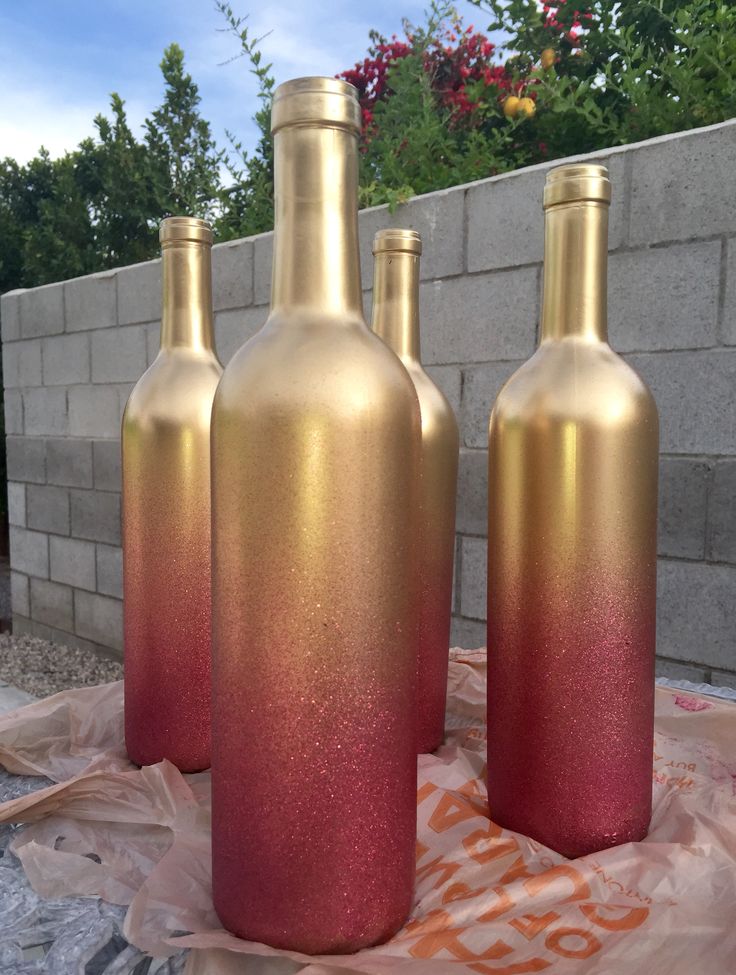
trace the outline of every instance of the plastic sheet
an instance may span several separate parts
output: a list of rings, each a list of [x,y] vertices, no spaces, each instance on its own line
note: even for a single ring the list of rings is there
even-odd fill
[[[309,958],[236,939],[221,929],[210,903],[209,773],[183,776],[167,762],[137,770],[127,761],[122,746],[122,688],[120,684],[65,692],[0,718],[0,761],[13,773],[49,776],[54,784],[0,805],[0,822],[26,823],[11,844],[36,892],[44,896],[96,895],[127,908],[123,932],[133,946],[161,958],[189,947],[188,975],[233,975],[240,972],[371,973],[516,975],[546,971],[593,975],[620,971],[632,975],[673,975],[705,971],[713,975],[736,971],[736,931],[733,924],[736,883],[736,704],[658,687],[653,765],[654,813],[648,838],[571,862],[523,836],[498,828],[488,818],[484,779],[485,653],[454,650],[451,654],[446,744],[434,755],[419,756],[416,902],[409,922],[390,943],[349,956]]]

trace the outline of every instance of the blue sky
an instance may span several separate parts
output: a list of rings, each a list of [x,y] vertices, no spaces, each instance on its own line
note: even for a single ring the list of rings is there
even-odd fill
[[[161,100],[162,82],[158,67],[164,47],[174,40],[184,48],[187,66],[200,89],[202,114],[211,122],[217,142],[224,145],[226,127],[251,146],[255,137],[250,119],[256,106],[255,83],[244,60],[220,65],[239,51],[236,39],[218,30],[224,23],[210,0],[0,0],[0,157],[11,156],[23,162],[35,155],[42,143],[54,157],[74,148],[82,138],[92,133],[93,116],[108,109],[110,91],[117,91],[125,100],[129,119],[135,129]],[[317,0],[281,0],[261,4],[250,0],[230,0],[237,15],[249,14],[249,27],[259,36],[271,32],[261,45],[278,82],[300,75],[338,73],[365,55],[370,28],[400,35],[402,16],[419,23],[427,0]],[[467,23],[484,30],[489,18],[464,0],[455,4]]]

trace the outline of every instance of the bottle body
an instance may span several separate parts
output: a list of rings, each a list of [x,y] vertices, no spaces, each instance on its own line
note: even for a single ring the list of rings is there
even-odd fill
[[[387,230],[377,233],[374,243],[374,278],[372,328],[401,359],[410,375],[419,399],[422,430],[418,544],[421,552],[417,564],[417,691],[416,696],[417,752],[433,752],[443,742],[449,654],[455,538],[455,522],[459,442],[458,426],[452,407],[420,364],[419,265],[421,246],[419,235],[412,231]]]
[[[418,491],[419,408],[404,367],[367,328],[361,311],[355,198],[357,193],[357,110],[351,130],[304,124],[276,133],[276,230],[272,311],[265,327],[238,352],[225,371],[213,409],[213,893],[216,910],[225,927],[244,938],[309,953],[352,951],[389,938],[406,920],[412,897],[416,816],[416,762],[412,702],[414,675],[413,595],[410,584],[415,524],[406,514]],[[328,79],[310,79],[319,93],[353,99],[350,86]],[[306,257],[288,252],[306,226],[314,234]],[[290,82],[283,97],[289,108],[301,91]],[[329,253],[334,246],[333,264],[323,268],[320,255]],[[285,111],[277,96],[274,119]]]
[[[489,431],[488,722],[488,781],[491,818],[503,826],[526,834],[571,858],[644,837],[650,819],[653,732],[658,444],[658,418],[653,398],[643,381],[607,344],[605,333],[605,281],[597,297],[593,264],[605,275],[606,213],[576,213],[574,206],[548,220],[543,331],[539,350],[507,382],[493,407]],[[594,260],[566,250],[568,244],[596,251]],[[571,291],[560,285],[558,271],[570,276]],[[604,203],[581,203],[579,207],[603,207]],[[603,312],[599,321],[594,312],[596,301]]]
[[[142,765],[168,759],[185,772],[207,768],[210,763],[210,650],[211,646],[210,541],[210,414],[214,393],[222,371],[212,346],[212,329],[209,243],[178,240],[164,243],[164,309],[161,352],[130,394],[122,424],[124,603],[125,731],[127,751],[132,760]]]

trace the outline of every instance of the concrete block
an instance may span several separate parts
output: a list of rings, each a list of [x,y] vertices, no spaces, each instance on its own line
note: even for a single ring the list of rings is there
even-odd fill
[[[715,467],[714,478],[709,507],[708,548],[708,558],[714,561],[736,563],[736,458],[718,460]]]
[[[81,637],[116,650],[122,650],[122,602],[116,599],[75,589],[74,598],[76,633]]]
[[[461,417],[461,441],[466,447],[487,449],[488,439],[488,426],[491,409],[501,388],[520,365],[522,361],[493,363],[469,368],[463,371],[464,378]]]
[[[150,366],[160,351],[160,342],[161,322],[151,322],[144,326],[146,333],[147,364]]]
[[[715,349],[695,352],[667,352],[627,356],[627,360],[644,378],[651,388],[659,408],[660,422],[660,449],[665,453],[698,454],[736,454],[736,424],[733,419],[736,409],[736,349]]]
[[[18,571],[41,578],[49,578],[48,536],[42,532],[31,531],[18,527],[10,526],[9,532],[10,542],[10,563],[13,570]]]
[[[116,383],[129,381],[136,382],[147,368],[146,330],[141,326],[136,325],[128,328],[118,328],[108,331],[97,331],[92,333],[91,347],[92,369],[92,382],[97,383]]]
[[[71,490],[71,517],[73,537],[109,543],[115,545],[120,545],[120,495],[110,492]]]
[[[69,488],[46,485],[29,484],[26,489],[27,495],[27,523],[29,528],[61,535],[68,535],[70,527],[69,498]]]
[[[253,299],[253,242],[249,240],[235,240],[216,245],[212,250],[213,306],[215,310],[242,308],[250,305]]]
[[[460,367],[455,365],[429,365],[424,368],[426,372],[444,394],[454,411],[459,425],[460,418],[462,383],[462,372]]]
[[[736,673],[732,671],[711,670],[709,683],[717,687],[724,687],[736,689]]]
[[[685,680],[695,683],[702,683],[707,682],[708,674],[707,670],[702,668],[663,658],[657,657],[655,663],[655,672],[657,677],[663,677],[675,680]]]
[[[703,563],[660,560],[658,576],[657,651],[662,656],[728,670],[736,670],[736,641],[734,637],[733,615],[736,604],[736,567],[710,565]]]
[[[89,339],[87,334],[72,334],[43,339],[43,381],[46,386],[80,384],[90,382],[90,360]]]
[[[736,122],[731,121],[706,129],[698,129],[656,139],[631,151],[632,163],[630,243],[634,245],[695,238],[736,232],[736,209],[723,203],[736,197],[736,167],[732,164],[736,154]]]
[[[33,620],[62,630],[73,631],[74,623],[72,597],[72,589],[65,585],[38,579],[30,579],[31,616]]]
[[[0,297],[0,325],[2,333],[2,344],[18,340],[21,334],[20,323],[20,297],[24,289],[18,289],[4,294]]]
[[[7,488],[8,498],[8,506],[9,524],[21,527],[26,527],[26,484],[17,482],[8,482]]]
[[[721,241],[707,241],[632,252],[622,252],[611,256],[609,280],[609,332],[611,343],[618,352],[705,348],[717,345]]]
[[[97,544],[96,548],[97,566],[97,591],[101,593],[121,599],[123,595],[122,580],[122,549],[118,547]]]
[[[736,345],[736,238],[732,238],[723,243],[726,248],[726,260],[725,264],[726,274],[724,285],[724,301],[722,313],[722,320],[721,335],[724,343],[730,345]]]
[[[54,334],[58,334],[64,331],[64,300],[63,283],[55,283],[24,291],[20,295],[20,329],[22,338],[29,338]]]
[[[422,283],[420,290],[420,307],[422,338],[422,358],[425,363],[468,363],[521,358],[529,355],[534,351],[536,328],[539,315],[538,300],[538,272],[536,268],[522,268],[488,274]]]
[[[268,306],[252,306],[244,309],[220,311],[215,314],[216,351],[223,366],[227,365],[232,357],[242,346],[247,341],[261,329],[265,323],[269,312]]]
[[[11,593],[11,605],[13,614],[30,617],[29,577],[19,572],[13,571],[10,573]]]
[[[486,451],[461,448],[458,483],[457,514],[457,531],[465,534],[487,535],[488,521],[488,455]]]
[[[460,567],[461,575],[461,586],[460,611],[462,616],[477,620],[485,620],[487,604],[487,542],[486,538],[463,537],[462,542]]]
[[[591,163],[600,162],[608,167],[612,186],[612,200],[609,223],[609,249],[617,249],[624,241],[624,211],[626,190],[624,175],[624,153],[619,152],[615,154],[601,153],[544,163],[477,182],[468,186],[466,202],[468,227],[468,271],[477,271],[512,267],[540,262],[543,258],[544,220],[542,205],[543,193],[547,172],[563,162],[582,161]]]
[[[702,459],[682,457],[662,457],[660,461],[658,552],[665,556],[703,560],[705,552],[707,497],[713,473],[712,463]]]
[[[117,271],[104,271],[99,273],[65,282],[66,328],[67,332],[113,327],[117,321],[117,306],[116,283]]]
[[[46,463],[45,442],[39,439],[24,437],[8,436],[6,440],[7,462],[7,474],[9,479],[24,482],[44,483],[46,479],[45,469]]]
[[[11,390],[6,388],[4,391],[4,423],[6,435],[22,435],[24,431],[23,414],[23,405],[22,394],[20,390]]]
[[[457,275],[463,273],[464,229],[464,203],[465,187],[454,187],[430,194],[414,197],[391,213],[386,205],[362,210],[359,214],[359,239],[362,281],[364,288],[371,288],[373,279],[373,238],[378,230],[392,228],[413,229],[422,236],[423,250],[420,267],[421,278],[425,280]]]
[[[86,440],[66,438],[46,440],[46,460],[47,482],[51,484],[68,487],[92,487],[93,482],[92,471],[92,444]]]
[[[269,232],[252,238],[254,249],[253,253],[254,267],[254,281],[253,302],[257,305],[270,305],[271,293],[272,265],[273,255],[273,233]]]
[[[119,440],[100,440],[93,443],[94,475],[94,487],[99,490],[121,492],[121,446]]]
[[[475,620],[471,620],[458,616],[452,616],[450,642],[451,646],[474,650],[486,646],[486,623]]]
[[[50,578],[55,581],[69,585],[79,589],[96,591],[96,562],[95,543],[73,538],[66,538],[51,536],[49,540],[50,564]]]
[[[156,260],[120,269],[117,273],[118,315],[118,324],[123,325],[137,323],[144,323],[160,320],[162,301],[161,260]]]
[[[26,434],[36,436],[63,436],[68,433],[69,423],[66,389],[61,387],[37,387],[23,390],[23,401],[24,429]]]
[[[84,437],[111,438],[120,436],[120,413],[118,392],[114,386],[104,385],[102,386],[83,386],[71,387],[68,392],[69,414],[69,434],[73,437]]]
[[[3,364],[3,381],[5,388],[13,388],[38,386],[42,385],[41,350],[41,339],[33,339],[32,340],[20,341],[7,344],[3,344],[2,354]]]

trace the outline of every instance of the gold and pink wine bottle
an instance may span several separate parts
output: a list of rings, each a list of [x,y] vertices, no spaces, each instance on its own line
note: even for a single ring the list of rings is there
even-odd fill
[[[351,952],[388,939],[405,922],[412,900],[416,819],[416,766],[414,697],[416,611],[413,584],[419,486],[420,416],[416,392],[402,363],[368,327],[363,316],[357,226],[359,104],[353,86],[331,78],[303,78],[278,87],[272,107],[275,160],[275,225],[271,312],[263,329],[237,353],[223,374],[213,408],[213,889],[215,909],[225,927],[240,937],[306,953]]]
[[[658,449],[658,415],[653,397],[642,379],[612,350],[607,339],[607,246],[610,185],[604,166],[572,164],[551,170],[546,180],[544,285],[541,337],[537,351],[504,385],[491,412],[489,436],[488,663],[488,788],[491,819],[500,825],[528,835],[569,858],[645,837],[651,813],[655,628]]]
[[[419,594],[417,680],[417,749],[420,753],[434,751],[443,741],[449,655],[455,535],[455,516],[459,447],[458,425],[452,408],[443,394],[422,367],[420,356],[419,269],[422,246],[420,235],[412,230],[388,229],[377,232],[373,243],[374,265],[372,328],[402,360],[414,384],[420,403],[422,434],[420,520],[419,538],[420,556],[417,563],[417,585]]]
[[[184,771],[202,770],[210,766],[210,660],[211,656],[210,517],[210,417],[213,398],[222,370],[214,349],[211,280],[212,231],[202,219],[172,216],[161,223],[163,302],[160,350],[158,356],[133,389],[126,406],[122,424],[122,494],[124,590],[124,679],[126,747],[131,760],[143,766],[167,759]]]

